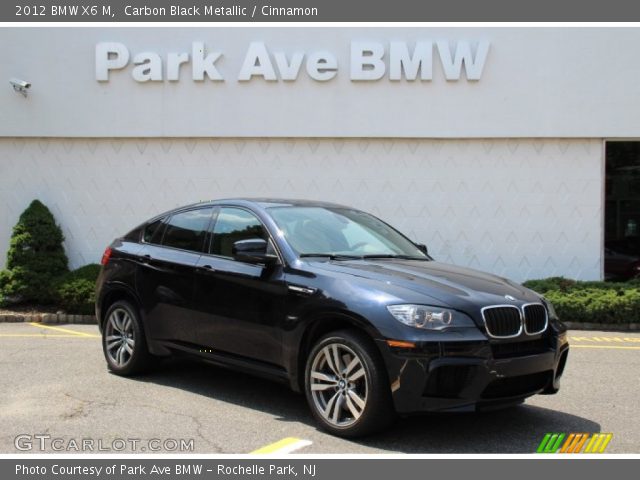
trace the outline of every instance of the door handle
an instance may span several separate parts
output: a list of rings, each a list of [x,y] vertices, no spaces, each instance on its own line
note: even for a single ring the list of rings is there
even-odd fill
[[[205,265],[199,265],[199,269],[211,272],[215,272],[215,270],[212,266],[208,264],[203,264]]]

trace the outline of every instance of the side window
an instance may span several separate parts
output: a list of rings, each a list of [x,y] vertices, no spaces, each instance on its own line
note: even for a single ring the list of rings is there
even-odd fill
[[[147,225],[144,229],[143,238],[143,242],[153,244],[159,244],[162,238],[162,234],[164,227],[164,219],[159,219]]]
[[[254,239],[258,238],[268,240],[269,237],[262,224],[255,215],[243,209],[227,207],[223,207],[219,211],[213,232],[212,244],[210,253],[227,257],[232,257],[232,250],[234,242],[239,240]]]
[[[139,242],[140,240],[142,231],[144,227],[138,227],[133,230],[127,233],[123,238],[125,240],[131,242]]]
[[[201,208],[179,213],[172,215],[167,223],[165,232],[162,241],[162,245],[165,246],[187,250],[201,252],[203,248],[204,240],[213,208]]]

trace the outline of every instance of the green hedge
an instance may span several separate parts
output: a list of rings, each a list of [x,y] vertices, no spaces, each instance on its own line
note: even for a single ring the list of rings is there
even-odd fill
[[[70,272],[58,278],[53,285],[53,296],[60,308],[71,314],[94,314],[95,290],[96,282],[101,266],[97,264],[90,264]]]
[[[29,303],[46,304],[54,304],[71,314],[90,314],[94,313],[95,285],[101,266],[96,264],[90,264],[69,273],[67,259],[63,246],[64,235],[48,208],[38,200],[34,200],[21,215],[18,222],[14,227],[7,256],[7,269],[0,271],[0,306]]]
[[[63,246],[64,237],[61,228],[57,225],[53,216],[47,207],[38,200],[34,200],[20,216],[18,223],[14,226],[7,255],[6,270],[0,272],[0,304],[35,302],[33,303],[52,303],[50,284],[54,279],[68,271],[66,255]]]
[[[523,285],[545,296],[554,306],[559,318],[563,321],[613,324],[640,323],[640,281],[636,280],[628,282],[596,282],[592,281],[584,282],[572,280],[561,277],[553,277],[545,279],[527,281]]]

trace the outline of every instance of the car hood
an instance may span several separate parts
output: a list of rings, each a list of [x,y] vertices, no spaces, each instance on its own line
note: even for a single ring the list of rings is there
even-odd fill
[[[445,304],[454,309],[479,311],[478,309],[488,305],[507,304],[519,305],[525,303],[539,301],[539,296],[529,289],[501,277],[471,269],[433,261],[388,259],[374,260],[359,260],[314,262],[316,267],[338,273],[382,282],[404,288],[431,298],[439,304]],[[515,301],[507,299],[506,295],[513,297]]]

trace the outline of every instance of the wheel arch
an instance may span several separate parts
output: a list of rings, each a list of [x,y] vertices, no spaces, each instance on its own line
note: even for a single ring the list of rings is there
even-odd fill
[[[109,309],[115,302],[124,300],[130,302],[138,309],[138,313],[143,317],[143,313],[141,309],[141,304],[139,299],[135,293],[128,287],[123,284],[115,284],[109,286],[107,290],[101,298],[98,310],[98,317],[97,319],[100,330],[103,328],[106,314]]]
[[[307,357],[317,340],[323,336],[331,332],[341,330],[355,330],[365,335],[375,344],[375,338],[381,338],[380,334],[371,323],[364,318],[352,312],[338,311],[326,311],[307,320],[299,341],[295,359],[292,363],[291,387],[296,391],[301,392],[304,390],[304,375]]]

